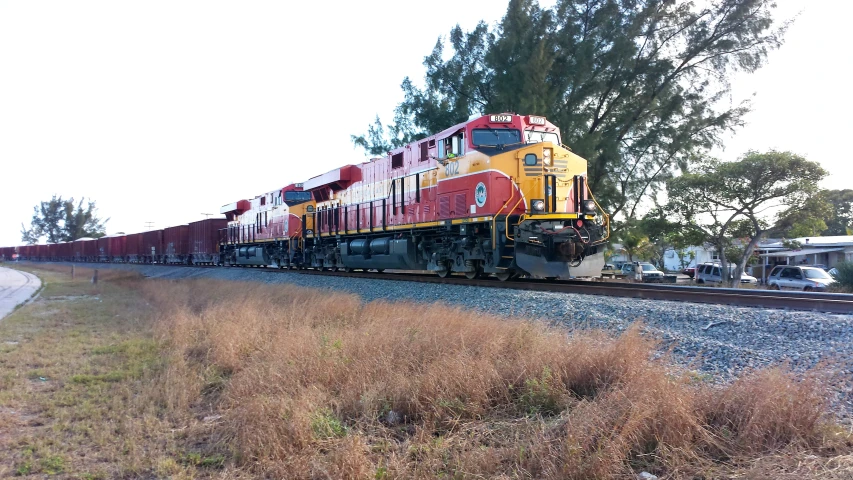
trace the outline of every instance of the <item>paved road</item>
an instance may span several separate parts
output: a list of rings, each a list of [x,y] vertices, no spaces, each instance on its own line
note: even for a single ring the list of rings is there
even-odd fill
[[[41,284],[40,280],[34,275],[16,270],[0,267],[0,320],[12,312],[17,305],[27,300],[40,288]]]

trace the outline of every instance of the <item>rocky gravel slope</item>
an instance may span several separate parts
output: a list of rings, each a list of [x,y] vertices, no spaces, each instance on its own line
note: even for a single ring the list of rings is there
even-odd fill
[[[834,407],[846,421],[853,421],[853,315],[845,315],[608,297],[464,286],[308,275],[291,272],[266,272],[255,269],[109,265],[108,268],[130,268],[154,278],[186,278],[201,277],[240,281],[258,281],[268,283],[290,283],[312,288],[336,289],[360,295],[365,301],[378,300],[429,302],[439,301],[509,317],[535,319],[570,328],[601,328],[616,332],[623,331],[636,321],[642,321],[646,332],[661,341],[662,350],[672,350],[675,360],[699,371],[713,374],[714,378],[727,379],[747,369],[788,362],[794,370],[803,370],[825,362],[833,373]]]

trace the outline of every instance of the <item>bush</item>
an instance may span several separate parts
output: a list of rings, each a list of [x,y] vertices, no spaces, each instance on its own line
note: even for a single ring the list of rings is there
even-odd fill
[[[839,291],[853,292],[853,262],[842,262],[836,266],[837,272],[834,276],[835,280],[838,282],[837,286]]]

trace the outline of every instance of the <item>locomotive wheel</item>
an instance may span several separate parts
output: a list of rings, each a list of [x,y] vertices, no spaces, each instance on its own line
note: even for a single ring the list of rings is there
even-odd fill
[[[508,280],[513,277],[514,273],[510,271],[507,271],[503,272],[495,273],[495,277],[500,281],[503,282]]]
[[[450,271],[449,268],[445,268],[444,270],[440,270],[436,271],[436,272],[440,278],[446,278],[450,275]]]
[[[377,271],[375,272],[379,273],[383,273],[385,270],[384,268],[380,268],[375,270]]]
[[[481,270],[477,267],[474,271],[466,272],[465,273],[465,277],[470,280],[476,279],[477,278],[481,276]]]
[[[349,267],[345,267],[341,270],[345,273],[350,273],[354,270],[353,269]]]

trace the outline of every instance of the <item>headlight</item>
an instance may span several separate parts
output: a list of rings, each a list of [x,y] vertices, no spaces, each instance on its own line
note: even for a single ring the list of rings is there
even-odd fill
[[[588,199],[583,201],[583,208],[585,212],[590,213],[595,213],[596,211],[596,205],[594,201],[590,199]]]
[[[545,205],[544,201],[540,200],[538,200],[533,202],[533,209],[537,211],[544,211]]]
[[[552,149],[548,148],[544,148],[546,149],[543,149],[543,161],[544,165],[546,165],[550,166],[552,163]]]

